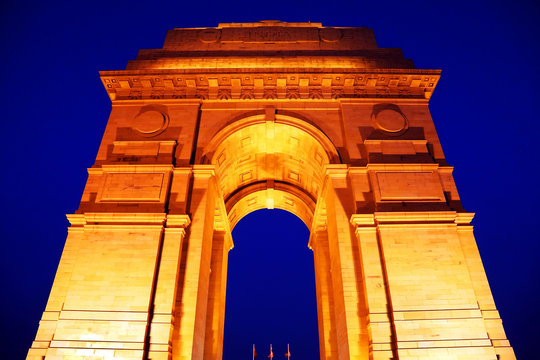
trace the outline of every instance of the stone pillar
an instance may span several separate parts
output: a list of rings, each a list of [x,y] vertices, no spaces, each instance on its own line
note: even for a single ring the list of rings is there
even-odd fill
[[[328,234],[330,263],[334,293],[338,359],[349,359],[353,360],[367,359],[369,355],[369,337],[366,324],[367,312],[365,301],[363,278],[362,279],[359,248],[352,227],[349,222],[350,217],[354,212],[354,204],[351,189],[347,179],[347,165],[328,165],[325,185],[323,189],[327,215]]]
[[[171,346],[173,331],[174,314],[180,263],[181,247],[190,219],[187,215],[168,215],[167,218],[158,270],[156,288],[154,297],[153,310],[148,341],[149,345],[147,351],[149,359],[156,360],[168,360],[172,355],[172,350]]]
[[[444,358],[497,360],[496,352],[487,331],[480,304],[481,297],[477,297],[472,279],[477,276],[469,268],[466,252],[463,248],[458,229],[461,219],[470,214],[457,214],[453,211],[375,212],[374,216],[378,237],[381,263],[388,287],[389,319],[394,325],[397,350],[399,360]],[[370,259],[363,253],[363,260],[367,265]],[[371,297],[368,285],[368,299]]]
[[[357,240],[360,248],[362,268],[368,312],[368,319],[367,319],[371,342],[370,353],[370,359],[379,360],[397,358],[396,353],[396,344],[394,324],[392,318],[393,314],[391,301],[388,296],[388,287],[384,265],[373,214],[356,214],[351,217],[351,222],[355,227]]]
[[[466,216],[470,214],[457,214],[456,222],[458,223],[458,235],[468,268],[478,303],[487,331],[499,360],[511,360],[515,359],[515,354],[506,336],[498,310],[496,308],[476,243],[473,232],[473,227],[468,223],[472,220],[472,216]]]
[[[191,197],[189,208],[192,220],[189,233],[182,247],[183,254],[176,300],[175,322],[173,337],[173,358],[180,360],[202,360],[204,353],[204,344],[206,332],[206,319],[210,274],[210,266],[212,251],[212,243],[214,227],[214,217],[217,193],[213,166],[193,166]]]
[[[321,229],[312,229],[312,233],[310,241],[310,246],[313,251],[316,283],[317,308],[319,337],[320,359],[333,360],[338,358],[337,349],[335,328],[336,324],[334,312],[334,293],[330,268],[330,259],[328,239],[328,234],[325,227]]]
[[[72,215],[66,215],[72,226],[68,228],[68,234],[62,255],[46,307],[41,319],[35,340],[32,344],[27,356],[27,360],[43,360],[47,353],[56,330],[61,310],[65,300],[66,294],[69,288],[69,283],[75,264],[75,260],[81,243],[83,239],[84,229],[82,226],[85,223],[83,215]]]
[[[45,345],[49,340],[48,349],[44,352],[38,347],[28,353],[28,358],[53,360],[83,357],[121,357],[127,359],[142,359],[147,348],[147,336],[149,332],[156,281],[156,275],[162,244],[163,225],[166,214],[152,213],[85,213],[68,216],[72,225],[66,244],[66,251],[61,261],[61,267],[44,318],[38,345]]]
[[[232,239],[230,233],[216,230],[213,237],[211,267],[207,312],[206,333],[204,356],[204,360],[222,360],[225,311],[226,287],[227,278],[228,252],[232,247]]]

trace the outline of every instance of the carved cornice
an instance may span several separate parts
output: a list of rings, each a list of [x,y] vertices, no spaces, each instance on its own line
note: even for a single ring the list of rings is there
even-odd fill
[[[353,214],[350,220],[351,224],[356,227],[369,226],[373,226],[383,224],[405,224],[409,225],[415,223],[453,223],[460,226],[470,224],[474,216],[474,213],[458,213],[454,211],[425,211],[421,212],[376,212],[372,214]]]
[[[129,224],[130,226],[141,225],[165,225],[169,228],[185,228],[189,225],[191,221],[189,216],[184,214],[170,214],[168,215],[164,213],[111,213],[96,213],[68,214],[66,215],[72,227],[79,227],[89,225],[125,225]]]
[[[191,220],[189,216],[184,214],[170,214],[166,216],[166,226],[169,228],[186,228],[190,224]]]
[[[109,212],[105,213],[94,213],[72,214],[66,214],[71,226],[79,226],[103,224],[109,225],[116,224],[145,225],[163,225],[167,215],[163,213],[114,213]]]
[[[268,100],[279,99],[328,99],[351,98],[407,98],[426,99],[430,98],[440,77],[440,70],[396,69],[361,70],[357,69],[303,69],[286,68],[269,70],[253,69],[198,69],[101,71],[101,78],[111,100],[164,99],[239,100],[264,99]]]

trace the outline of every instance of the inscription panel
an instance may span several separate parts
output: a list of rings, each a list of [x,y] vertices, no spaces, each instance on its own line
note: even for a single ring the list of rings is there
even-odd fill
[[[242,28],[226,28],[222,30],[221,41],[225,43],[230,42],[260,43],[271,42],[278,42],[285,43],[289,42],[293,43],[300,42],[319,42],[318,28],[288,28],[275,26],[277,27],[258,27],[246,29]]]
[[[376,179],[378,190],[378,201],[404,201],[408,200],[417,201],[445,201],[444,194],[437,173],[433,172],[417,172],[376,172]]]
[[[103,190],[98,198],[101,201],[160,201],[164,179],[164,173],[107,173]]]

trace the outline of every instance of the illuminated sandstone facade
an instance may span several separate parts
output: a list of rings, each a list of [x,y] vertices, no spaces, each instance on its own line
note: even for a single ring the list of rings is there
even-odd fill
[[[262,207],[288,210],[302,219],[311,231],[309,245],[314,255],[321,359],[514,359],[514,354],[505,335],[478,252],[470,222],[473,216],[462,209],[450,167],[446,162],[427,106],[441,71],[416,69],[399,49],[378,48],[371,30],[364,28],[326,28],[316,23],[265,22],[221,25],[217,28],[175,29],[168,32],[163,49],[141,50],[136,60],[129,62],[126,70],[101,72],[101,79],[112,101],[112,112],[94,165],[91,169],[78,212],[67,216],[71,225],[52,290],[35,340],[26,359],[221,359],[222,350],[228,251],[232,248],[231,228],[245,215]]]

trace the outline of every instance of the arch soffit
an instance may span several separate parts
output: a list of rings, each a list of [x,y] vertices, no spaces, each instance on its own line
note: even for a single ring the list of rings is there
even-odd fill
[[[217,132],[202,153],[210,163],[216,165],[221,192],[224,197],[231,228],[244,216],[255,210],[266,208],[278,208],[296,214],[310,229],[318,193],[322,185],[324,164],[340,162],[339,154],[330,139],[319,129],[306,121],[287,114],[275,114],[275,121],[266,121],[265,114],[255,114],[240,119],[226,126]],[[255,137],[244,150],[242,142],[250,136]],[[276,139],[268,137],[270,127]],[[297,135],[296,145],[291,144],[293,137]],[[262,139],[264,144],[255,144]]]
[[[311,122],[298,116],[294,116],[287,112],[287,114],[275,114],[275,123],[287,125],[294,127],[312,136],[322,147],[325,151],[331,163],[341,163],[341,158],[339,153],[329,137],[320,129]],[[219,130],[215,132],[210,141],[205,147],[203,153],[203,158],[206,158],[208,162],[212,162],[212,158],[218,146],[232,134],[244,128],[258,124],[262,124],[266,122],[265,114],[261,113],[239,118],[231,123],[228,124]]]
[[[315,208],[315,201],[301,189],[290,184],[284,183],[279,183],[259,182],[247,186],[241,189],[227,199],[225,205],[227,212],[231,231],[238,222],[238,221],[251,212],[262,209],[279,209],[291,212],[302,220],[309,230],[311,229]]]

